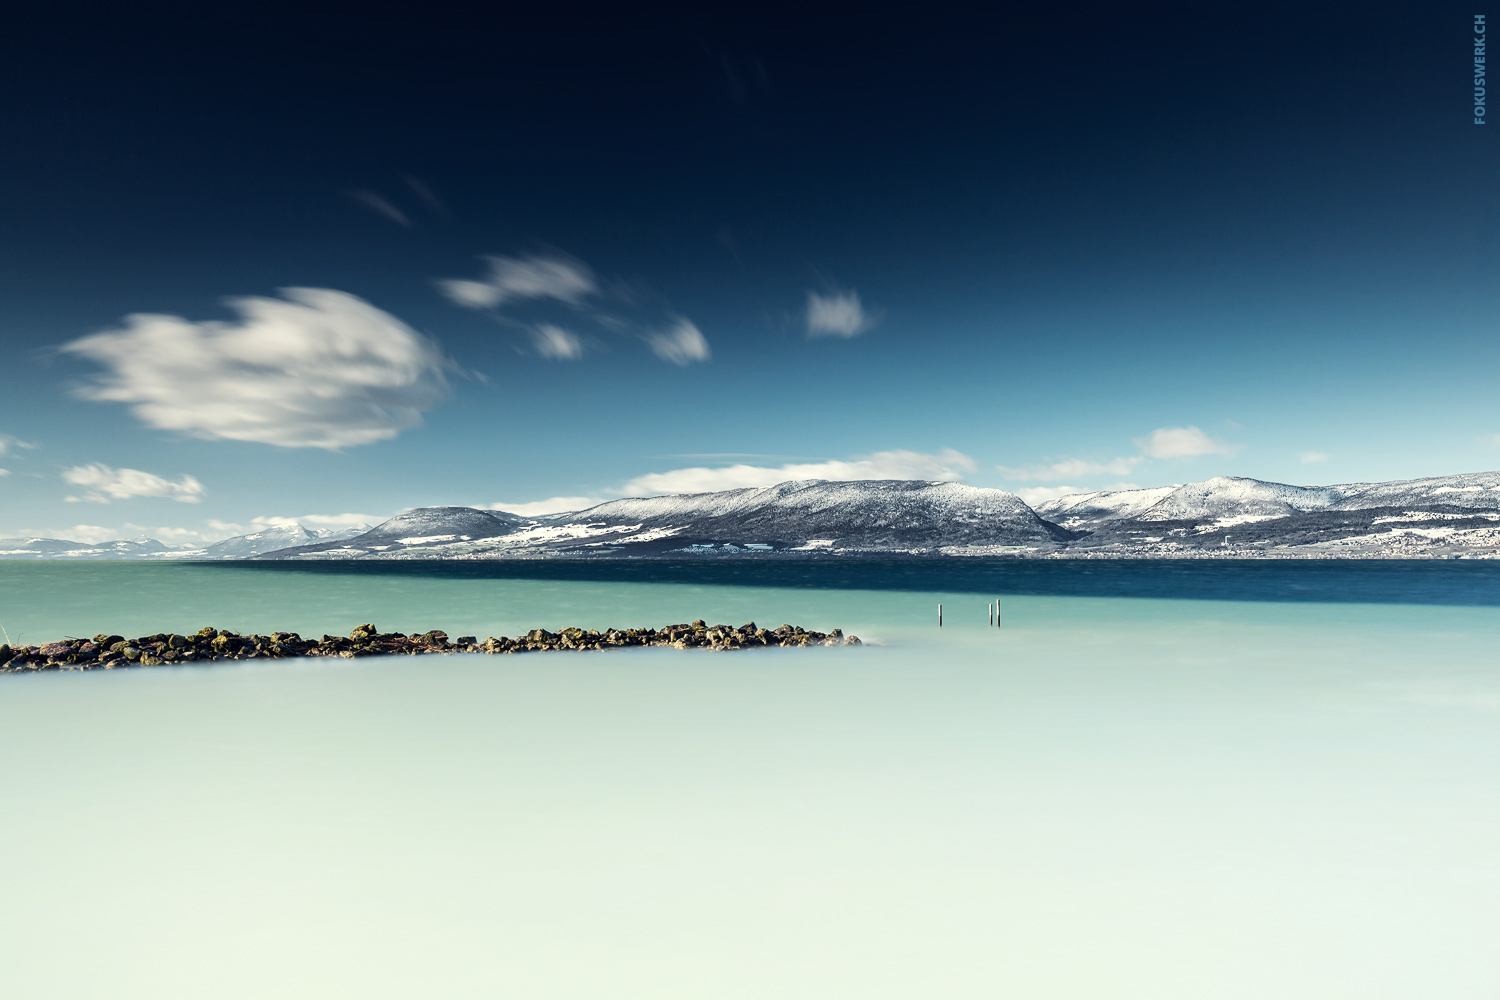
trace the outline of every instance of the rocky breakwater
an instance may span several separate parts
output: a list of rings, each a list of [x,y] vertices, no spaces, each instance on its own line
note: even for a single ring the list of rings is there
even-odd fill
[[[845,637],[839,628],[825,634],[785,624],[773,630],[759,628],[752,622],[741,626],[709,625],[702,620],[656,628],[591,630],[569,627],[554,633],[538,628],[516,638],[462,636],[451,641],[444,631],[435,630],[424,633],[381,633],[372,623],[359,626],[346,637],[325,635],[318,639],[305,639],[293,632],[274,632],[269,635],[244,635],[208,627],[190,635],[164,633],[130,639],[117,635],[98,634],[91,639],[70,639],[37,646],[0,646],[0,672],[9,673],[161,666],[180,663],[321,656],[353,657],[375,655],[442,653],[503,653],[643,647],[698,648],[717,651],[780,646],[794,647],[860,645],[858,636]]]

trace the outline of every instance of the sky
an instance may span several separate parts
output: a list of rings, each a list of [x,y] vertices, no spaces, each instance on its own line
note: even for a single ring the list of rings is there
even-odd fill
[[[85,539],[144,536],[193,545],[295,519],[312,528],[374,522],[416,505],[454,504],[539,513],[625,496],[766,485],[789,479],[918,478],[1010,489],[1027,498],[1238,475],[1299,484],[1392,480],[1499,468],[1495,134],[1474,122],[1474,10],[1449,3],[808,5],[791,12],[715,5],[254,5],[222,10],[34,9],[10,16],[0,60],[0,534]]]

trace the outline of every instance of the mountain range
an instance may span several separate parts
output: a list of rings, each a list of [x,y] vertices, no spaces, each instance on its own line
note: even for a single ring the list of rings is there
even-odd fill
[[[297,559],[455,559],[668,556],[730,557],[830,555],[877,555],[1143,558],[1500,558],[1500,471],[1382,483],[1298,486],[1227,476],[1171,487],[1074,494],[1030,506],[1010,492],[953,483],[898,480],[838,482],[794,481],[763,488],[609,501],[583,510],[535,517],[468,507],[418,507],[379,524],[336,531],[313,531],[294,524],[231,538],[203,548],[171,548],[149,538],[89,545],[52,539],[0,539],[0,558]]]

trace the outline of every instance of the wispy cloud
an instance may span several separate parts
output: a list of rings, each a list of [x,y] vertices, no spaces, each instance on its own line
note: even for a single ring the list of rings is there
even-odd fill
[[[76,394],[88,400],[133,404],[132,411],[145,425],[205,438],[256,442],[286,447],[344,448],[389,439],[422,422],[421,413],[446,395],[445,361],[436,344],[393,316],[352,295],[332,289],[294,288],[282,290],[283,299],[248,297],[227,300],[240,315],[239,321],[191,321],[172,315],[136,314],[126,318],[124,328],[83,337],[62,349],[102,364],[108,371]]]
[[[205,492],[204,487],[194,476],[186,475],[175,482],[148,472],[126,468],[114,468],[98,463],[69,468],[62,473],[62,478],[71,485],[82,487],[86,490],[81,497],[70,496],[64,499],[70,502],[84,501],[106,504],[112,501],[141,497],[169,498],[178,502],[199,503]]]
[[[591,270],[581,261],[562,255],[529,255],[523,257],[487,256],[488,274],[479,280],[447,279],[438,281],[438,287],[455,304],[475,309],[496,308],[514,300],[553,299],[574,305],[598,292],[597,282]]]
[[[4,434],[0,434],[0,457],[4,457],[16,449],[33,449],[35,445]]]
[[[520,503],[498,502],[490,505],[490,509],[516,514],[526,517],[533,517],[548,514],[581,510],[601,502],[600,500],[584,497],[575,497],[561,496],[538,501]]]
[[[533,341],[535,349],[539,355],[556,360],[577,360],[583,358],[584,346],[582,341],[576,334],[554,324],[542,323],[533,328]]]
[[[404,181],[417,197],[430,211],[439,216],[446,217],[450,216],[450,211],[445,201],[434,192],[430,185],[418,178],[408,175],[401,175]]]
[[[645,339],[652,350],[661,359],[680,366],[708,360],[711,356],[708,342],[693,323],[685,319],[679,319],[669,330],[648,334]]]
[[[1228,455],[1236,451],[1236,447],[1211,437],[1196,426],[1159,428],[1145,436],[1134,441],[1145,455],[1160,459],[1174,459],[1191,458],[1214,454]]]
[[[829,337],[852,338],[872,328],[880,319],[879,313],[867,311],[863,306],[857,292],[851,290],[843,292],[834,292],[824,295],[810,290],[807,295],[806,322],[809,337]]]
[[[778,466],[733,465],[725,467],[693,467],[640,476],[625,484],[621,492],[629,496],[706,492],[738,488],[771,486],[785,481],[814,479],[840,481],[897,479],[935,481],[958,481],[977,467],[973,458],[951,449],[944,449],[935,455],[902,450],[885,451],[847,460],[835,460],[812,463],[790,463]]]
[[[1308,464],[1324,462],[1328,460],[1328,455],[1324,453],[1313,451],[1306,451],[1298,454],[1299,461],[1304,464]]]
[[[1480,443],[1493,447],[1500,447],[1500,434],[1481,436],[1479,439]]]
[[[411,227],[412,223],[409,217],[385,197],[371,190],[366,189],[347,192],[348,196],[369,210],[403,227]]]

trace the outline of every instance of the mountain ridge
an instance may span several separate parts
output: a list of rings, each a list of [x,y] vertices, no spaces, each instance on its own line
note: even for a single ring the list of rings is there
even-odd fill
[[[152,538],[90,543],[41,538],[0,538],[0,558],[145,559],[431,559],[697,557],[838,555],[995,556],[1030,558],[1500,558],[1500,471],[1375,483],[1302,486],[1228,476],[1168,487],[1072,494],[1030,506],[1007,490],[916,480],[824,481],[793,480],[766,487],[607,501],[581,510],[530,517],[500,510],[455,506],[414,508],[373,526],[314,530],[295,524],[281,525],[196,548],[172,548]]]

